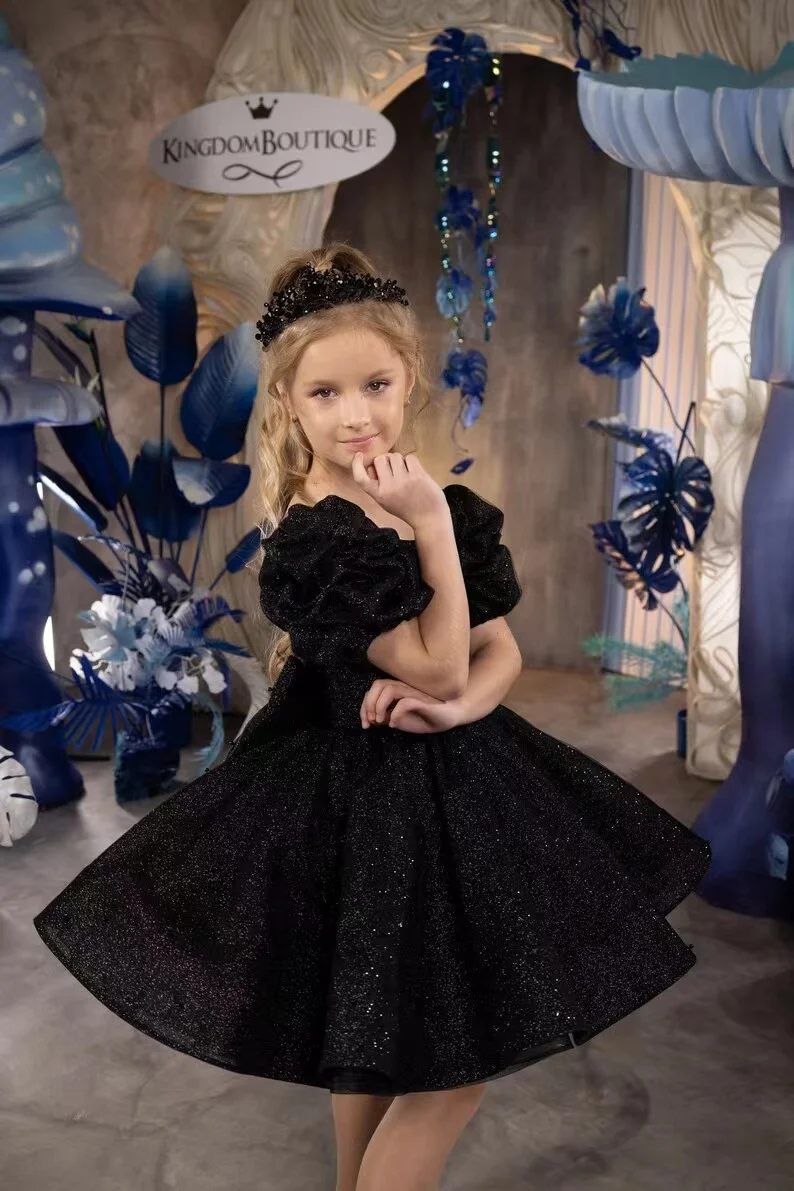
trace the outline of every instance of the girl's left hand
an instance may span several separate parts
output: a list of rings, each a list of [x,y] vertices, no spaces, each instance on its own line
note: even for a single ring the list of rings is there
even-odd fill
[[[377,679],[370,688],[361,706],[362,727],[367,728],[372,723],[379,723],[408,732],[417,733],[428,733],[445,731],[462,723],[459,704],[456,700],[445,701],[440,700],[396,679]]]

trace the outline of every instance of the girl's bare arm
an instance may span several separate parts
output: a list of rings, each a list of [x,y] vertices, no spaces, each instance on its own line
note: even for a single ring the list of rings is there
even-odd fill
[[[402,622],[394,629],[379,635],[371,644],[367,652],[369,661],[384,672],[437,698],[454,699],[463,694],[468,683],[470,646],[469,609],[450,512],[447,507],[432,512],[413,524],[422,577],[434,590],[434,595],[428,606],[417,618]]]
[[[482,641],[471,656],[468,681],[465,691],[453,701],[461,713],[460,724],[466,724],[478,720],[489,714],[501,703],[514,684],[521,671],[523,663],[519,648],[504,618],[500,617],[472,630],[472,637],[479,635]]]

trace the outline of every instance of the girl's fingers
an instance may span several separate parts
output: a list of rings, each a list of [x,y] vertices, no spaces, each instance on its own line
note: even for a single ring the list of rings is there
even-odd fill
[[[377,697],[374,703],[373,709],[375,720],[379,722],[385,721],[388,717],[388,710],[390,705],[396,701],[397,695],[389,685],[385,685]]]
[[[352,468],[352,474],[354,479],[368,494],[372,494],[373,490],[375,486],[374,481],[368,474],[368,470],[364,468],[363,459],[363,452],[356,452],[353,459]]]

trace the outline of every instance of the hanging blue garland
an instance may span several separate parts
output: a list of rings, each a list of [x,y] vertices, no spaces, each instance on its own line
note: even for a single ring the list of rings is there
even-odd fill
[[[434,115],[433,131],[436,138],[435,175],[441,201],[436,219],[441,245],[441,270],[436,289],[436,303],[442,317],[451,321],[454,343],[441,374],[446,387],[460,389],[461,401],[452,434],[459,422],[467,429],[476,422],[481,414],[488,374],[487,360],[481,351],[461,349],[464,339],[463,322],[472,302],[474,282],[468,269],[479,272],[484,342],[489,344],[496,313],[494,305],[496,274],[493,247],[498,234],[497,191],[501,181],[501,166],[496,117],[502,101],[501,58],[490,52],[482,36],[449,27],[434,38],[426,62],[426,77],[432,94],[428,111]],[[488,198],[485,213],[471,191],[455,185],[451,180],[450,141],[455,128],[464,126],[467,99],[483,90],[490,119],[486,147]],[[462,474],[475,460],[470,456],[451,467],[454,474]],[[471,266],[463,246],[468,245],[475,260]]]

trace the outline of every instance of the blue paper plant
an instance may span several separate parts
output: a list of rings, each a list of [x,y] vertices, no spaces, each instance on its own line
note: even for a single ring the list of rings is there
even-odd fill
[[[610,704],[616,711],[663,697],[686,684],[689,635],[689,596],[677,567],[685,552],[693,551],[708,525],[714,506],[710,472],[702,459],[696,457],[688,429],[696,404],[691,401],[683,427],[678,423],[668,394],[647,361],[659,348],[659,332],[653,307],[644,300],[644,287],[633,292],[622,277],[607,290],[597,285],[579,314],[579,361],[596,374],[626,379],[645,366],[660,390],[680,436],[677,447],[668,433],[631,427],[623,415],[588,420],[586,426],[640,451],[630,463],[618,463],[623,473],[623,492],[613,520],[591,524],[595,545],[613,569],[621,585],[636,596],[646,611],[662,610],[672,621],[681,640],[680,647],[661,640],[649,648],[597,633],[583,642],[584,652],[603,661],[608,656],[636,673],[607,675],[606,684]],[[678,589],[679,593],[670,612],[659,597]],[[682,455],[687,445],[693,454]]]
[[[92,626],[82,632],[87,649],[73,655],[75,693],[61,694],[47,706],[4,716],[4,726],[26,734],[56,728],[65,744],[95,747],[108,727],[116,743],[116,794],[120,801],[149,796],[167,787],[178,766],[180,750],[189,742],[192,707],[209,710],[213,718],[212,740],[196,757],[198,774],[215,761],[223,742],[221,709],[211,696],[223,693],[222,707],[228,707],[228,655],[249,652],[211,634],[212,627],[225,617],[238,621],[243,613],[210,593],[224,573],[240,570],[260,548],[261,532],[253,528],[227,556],[225,565],[207,590],[194,584],[208,513],[237,500],[249,484],[250,468],[228,459],[242,450],[257,387],[260,358],[251,323],[242,323],[211,345],[195,369],[197,314],[190,273],[172,250],[164,247],[138,272],[133,291],[139,310],[125,323],[125,344],[132,366],[160,387],[160,437],[143,443],[131,468],[111,429],[96,338],[80,320],[64,328],[89,349],[94,372],[64,339],[38,324],[35,333],[69,374],[100,395],[103,409],[91,423],[55,430],[88,493],[83,493],[50,467],[40,468],[41,479],[86,521],[92,532],[80,538],[53,530],[53,541],[102,594],[83,617]],[[201,454],[182,456],[164,433],[166,388],[190,377],[181,396],[180,417],[185,439]],[[197,538],[190,576],[179,565],[182,547]],[[107,532],[108,513],[115,517],[126,542]]]

